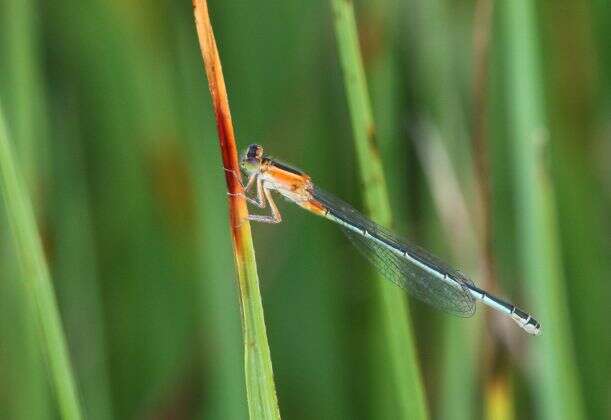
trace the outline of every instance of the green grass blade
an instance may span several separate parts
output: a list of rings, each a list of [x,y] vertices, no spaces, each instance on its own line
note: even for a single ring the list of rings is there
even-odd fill
[[[464,270],[470,275],[476,274],[477,258],[475,254],[477,242],[467,242],[465,237],[456,238],[456,227],[447,228],[448,216],[443,214],[448,205],[440,205],[438,188],[446,188],[444,200],[448,200],[447,183],[456,184],[456,188],[463,192],[467,205],[467,211],[472,211],[472,190],[474,178],[470,169],[472,164],[463,102],[460,69],[465,60],[470,61],[470,37],[466,38],[459,30],[460,14],[455,14],[457,4],[438,0],[411,0],[406,7],[407,30],[409,50],[404,48],[406,74],[411,75],[415,98],[412,111],[418,116],[417,135],[423,136],[417,147],[432,152],[432,164],[421,158],[424,172],[439,218],[423,218],[425,224],[427,220],[435,226],[440,220],[444,226],[443,244],[448,245],[453,257],[452,263]],[[475,374],[482,367],[476,361],[483,356],[477,340],[484,328],[483,320],[458,320],[445,316],[440,319],[439,332],[433,343],[440,351],[433,373],[439,378],[439,400],[431,409],[433,415],[440,418],[471,419],[478,410],[476,403],[482,400],[478,393],[482,376]],[[457,221],[455,205],[452,201],[449,206],[452,210],[452,219],[463,231],[468,227]],[[437,161],[439,153],[434,150],[439,149],[448,160],[447,165]],[[453,174],[443,174],[449,167],[456,168]],[[460,53],[456,54],[456,45],[461,45]],[[448,181],[448,176],[455,181]]]
[[[382,164],[375,140],[375,129],[359,45],[358,36],[352,2],[344,0],[331,0],[335,18],[335,28],[338,48],[343,72],[354,138],[365,202],[369,214],[376,222],[387,226],[391,225],[392,218]],[[392,380],[396,394],[397,408],[394,418],[427,419],[427,411],[421,377],[406,299],[403,292],[382,278],[377,283],[379,288],[380,305],[382,309],[387,341],[387,354],[391,362],[389,376]]]
[[[8,136],[8,131],[0,108],[0,181],[8,217],[14,237],[17,253],[22,269],[24,284],[30,290],[33,304],[37,311],[51,374],[57,395],[62,419],[81,419],[81,411],[67,348],[48,268],[45,259],[33,212],[25,186],[17,171],[17,167]]]
[[[215,138],[214,121],[212,114],[202,116],[199,110],[207,108],[209,99],[205,89],[193,89],[194,85],[203,87],[200,68],[201,58],[191,52],[192,28],[181,27],[177,19],[178,64],[184,69],[177,82],[177,91],[181,94],[180,109],[184,114],[188,123],[183,130],[189,156],[189,166],[194,183],[197,224],[197,257],[201,272],[197,278],[231,278],[234,274],[230,250],[231,246],[226,227],[217,222],[226,218],[226,204],[209,197],[221,197],[225,195],[224,175],[218,172],[212,173],[208,168],[217,166],[216,145],[202,142],[201,138]],[[208,390],[210,401],[202,401],[202,418],[243,418],[247,415],[246,392],[244,384],[244,371],[241,343],[241,329],[236,286],[231,282],[204,281],[200,283],[203,327],[206,331],[206,339],[217,343],[202,356],[205,360],[205,380],[218,385]],[[211,253],[210,248],[224,251]]]
[[[0,64],[0,90],[4,99],[3,106],[6,120],[11,122],[11,138],[25,184],[29,187],[44,185],[45,163],[44,157],[48,138],[46,92],[45,81],[41,64],[43,60],[42,29],[38,22],[40,12],[37,1],[22,0],[0,2]],[[0,357],[2,390],[0,418],[42,420],[56,416],[41,346],[39,342],[37,316],[31,308],[28,292],[19,282],[3,281],[0,292],[0,335],[4,337]],[[0,263],[3,279],[18,279],[20,271],[10,229],[0,230]],[[36,202],[42,195],[31,197]],[[3,211],[2,220],[7,220]]]
[[[220,59],[208,11],[207,2],[203,0],[194,0],[195,22],[217,123],[218,134],[228,191],[234,197],[229,200],[229,216],[240,297],[244,342],[246,386],[250,419],[280,419],[280,413],[276,393],[270,351],[268,343],[254,249],[250,227],[247,219],[248,211],[244,197],[236,197],[242,188],[232,173],[240,174],[234,132]]]
[[[544,163],[544,150],[547,132],[543,108],[542,86],[536,47],[536,25],[533,2],[519,0],[499,4],[502,13],[504,34],[507,43],[506,58],[508,65],[506,79],[509,100],[508,107],[509,125],[512,129],[513,169],[515,187],[519,244],[526,290],[533,304],[529,305],[542,324],[542,335],[532,340],[532,354],[536,363],[533,368],[541,418],[554,419],[581,419],[584,415],[575,361],[560,259],[553,188]]]

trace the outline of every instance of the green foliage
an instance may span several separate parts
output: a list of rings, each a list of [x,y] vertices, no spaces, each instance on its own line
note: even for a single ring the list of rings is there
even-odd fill
[[[577,376],[570,320],[566,311],[568,303],[563,278],[557,230],[558,224],[555,206],[555,194],[544,159],[544,150],[549,139],[544,111],[537,37],[535,31],[534,8],[527,2],[515,1],[501,8],[504,19],[503,27],[507,34],[506,60],[509,64],[506,78],[507,90],[513,94],[508,99],[507,113],[510,127],[512,158],[514,168],[517,223],[520,253],[524,276],[530,280],[526,284],[533,306],[539,308],[539,318],[546,331],[534,345],[532,357],[538,372],[538,400],[545,418],[552,419],[577,419],[584,418],[581,393]]]
[[[333,0],[332,4],[335,17],[335,28],[339,53],[347,96],[357,157],[359,162],[360,182],[363,187],[364,201],[369,215],[378,223],[390,227],[392,220],[390,205],[382,163],[376,138],[376,133],[358,39],[358,32],[352,3],[344,0]],[[378,275],[377,296],[379,300],[376,304],[382,312],[380,319],[386,332],[382,338],[385,344],[383,351],[376,352],[371,356],[391,361],[373,374],[390,380],[392,387],[392,400],[397,401],[387,414],[392,413],[394,418],[415,419],[424,419],[428,417],[420,371],[417,359],[410,318],[404,292],[385,281],[382,275]],[[379,417],[381,413],[376,411],[375,417]]]
[[[18,283],[30,291],[31,306],[36,310],[38,316],[29,318],[40,323],[40,341],[47,358],[62,417],[66,419],[77,420],[82,417],[65,338],[49,272],[44,256],[41,242],[27,190],[19,172],[2,111],[0,107],[0,179],[7,216],[13,235],[16,254],[20,264],[22,283]]]

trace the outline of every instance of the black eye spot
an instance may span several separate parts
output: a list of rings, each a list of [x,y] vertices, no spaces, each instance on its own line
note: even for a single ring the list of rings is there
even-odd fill
[[[261,146],[260,146],[256,144],[250,144],[247,151],[246,157],[250,159],[254,159],[259,157],[261,153]]]

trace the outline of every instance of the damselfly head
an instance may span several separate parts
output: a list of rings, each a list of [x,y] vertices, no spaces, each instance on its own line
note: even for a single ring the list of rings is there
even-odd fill
[[[260,167],[262,161],[263,155],[263,147],[259,145],[255,144],[250,144],[246,150],[240,162],[241,167],[248,173],[252,173],[258,171]]]

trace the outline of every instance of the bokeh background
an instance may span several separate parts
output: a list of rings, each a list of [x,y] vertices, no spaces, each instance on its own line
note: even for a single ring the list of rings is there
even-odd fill
[[[528,338],[509,321],[486,316],[483,306],[473,320],[456,319],[409,300],[431,418],[609,418],[609,312],[611,181],[611,9],[607,1],[520,2],[535,12],[533,21],[523,20],[502,1],[356,1],[360,39],[395,218],[394,228],[541,318],[543,335]],[[3,0],[0,4],[0,99],[22,176],[26,179],[51,271],[84,408],[88,419],[239,419],[247,418],[240,325],[223,174],[212,112],[189,1],[69,1]],[[393,418],[392,383],[385,380],[372,271],[336,227],[280,200],[285,223],[253,227],[269,339],[281,412],[287,419]],[[211,14],[221,55],[239,146],[260,142],[268,152],[308,171],[319,185],[361,208],[360,187],[330,5],[327,1],[210,2]],[[58,415],[29,294],[23,283],[3,205],[0,240],[0,413],[2,419],[55,419]],[[523,179],[514,110],[540,110],[536,142],[540,172],[535,179]],[[480,233],[486,217],[478,200],[478,153],[489,161],[490,210],[493,270],[487,271]],[[544,229],[529,228],[529,208],[522,205],[523,190],[541,179],[545,181]],[[524,76],[535,81],[533,96],[517,92],[512,82]],[[546,235],[533,240],[547,250],[539,255],[529,231]],[[528,33],[520,48],[512,47],[512,38]],[[535,267],[550,281],[527,276]],[[523,61],[522,53],[534,52],[536,63]]]

